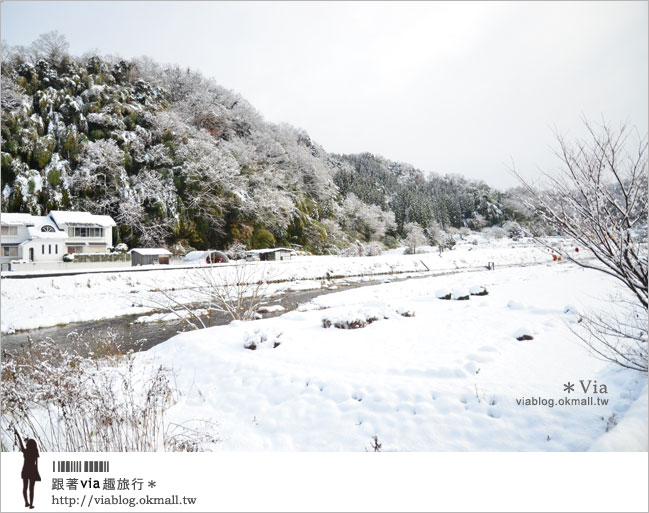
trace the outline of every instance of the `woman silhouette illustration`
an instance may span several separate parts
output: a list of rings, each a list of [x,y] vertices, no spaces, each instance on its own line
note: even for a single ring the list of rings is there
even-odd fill
[[[25,507],[29,507],[30,509],[34,509],[33,503],[34,497],[34,486],[36,481],[42,481],[38,469],[38,463],[39,453],[35,439],[27,439],[25,447],[21,438],[16,429],[13,429],[19,441],[20,449],[23,454],[24,460],[21,476],[23,483],[23,495],[25,502]],[[29,502],[27,496],[27,490],[29,486]]]

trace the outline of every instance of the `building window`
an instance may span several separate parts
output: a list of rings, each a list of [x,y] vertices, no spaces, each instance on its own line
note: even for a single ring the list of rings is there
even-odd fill
[[[45,252],[45,245],[42,245],[42,253],[44,256]]]
[[[13,247],[9,246],[3,246],[2,249],[2,256],[5,257],[17,257],[18,255],[18,248],[14,246]]]
[[[67,249],[68,254],[81,253],[83,252],[83,246],[68,246]]]
[[[55,231],[53,227],[48,225],[46,225],[41,228],[41,232],[53,232]]]
[[[58,254],[58,244],[56,244],[55,247],[55,254]]]
[[[52,249],[51,245],[52,244],[48,245],[48,254],[51,254],[51,249]]]
[[[18,231],[18,227],[17,226],[13,226],[3,225],[2,227],[1,225],[1,230],[0,234],[3,236],[16,236]]]
[[[88,227],[68,227],[68,235],[71,237],[91,237],[95,238],[104,236],[103,228]]]

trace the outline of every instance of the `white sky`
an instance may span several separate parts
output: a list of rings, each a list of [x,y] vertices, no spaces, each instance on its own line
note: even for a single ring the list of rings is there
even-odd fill
[[[268,121],[284,121],[304,129],[328,151],[342,153],[370,152],[410,163],[428,172],[458,173],[503,189],[517,183],[506,168],[513,161],[526,177],[556,164],[551,152],[555,128],[570,138],[582,134],[581,117],[635,125],[643,136],[647,132],[648,104],[648,2],[231,2],[4,2],[2,6],[2,39],[10,44],[30,44],[40,33],[57,29],[68,37],[73,55],[91,50],[128,57],[149,56],[162,63],[171,62],[197,69],[247,98]]]

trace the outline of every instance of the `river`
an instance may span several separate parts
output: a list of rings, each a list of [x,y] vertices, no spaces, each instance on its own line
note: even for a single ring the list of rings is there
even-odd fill
[[[133,322],[143,314],[137,314],[113,318],[24,331],[2,336],[2,350],[9,356],[20,352],[31,340],[36,341],[47,339],[54,341],[61,349],[66,349],[85,356],[96,348],[97,341],[110,339],[118,343],[120,351],[144,351],[167,340],[180,332],[188,330],[186,324],[180,321],[137,323]],[[285,311],[262,314],[262,318],[273,317],[292,310],[318,296],[353,288],[381,283],[383,279],[342,285],[337,285],[336,289],[317,289],[288,292],[273,299],[272,303],[284,306]],[[228,324],[232,318],[221,312],[214,312],[203,318],[206,325],[213,326]]]

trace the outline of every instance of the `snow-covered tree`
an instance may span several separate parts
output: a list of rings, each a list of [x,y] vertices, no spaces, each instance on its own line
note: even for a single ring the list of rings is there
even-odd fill
[[[114,214],[122,196],[129,186],[128,177],[124,168],[124,153],[112,139],[103,139],[98,141],[88,143],[81,156],[78,168],[72,172],[70,189],[77,195],[79,207],[99,213]]]
[[[413,254],[417,253],[417,247],[424,245],[427,241],[426,237],[422,228],[416,223],[408,223],[404,228],[407,234],[405,241],[408,251],[408,253]]]
[[[363,202],[353,194],[349,194],[343,203],[344,226],[350,229],[357,234],[367,242],[371,240],[379,240],[383,238],[388,230],[394,229],[394,214],[390,212],[386,212],[376,205],[368,205]]]
[[[32,49],[35,60],[42,59],[46,59],[57,65],[66,54],[69,48],[69,44],[65,36],[58,31],[54,30],[40,35],[32,44]]]
[[[333,252],[356,238],[394,246],[406,223],[416,222],[430,234],[433,221],[448,226],[464,226],[477,211],[490,224],[503,221],[497,218],[502,199],[485,185],[454,177],[429,176],[410,165],[367,153],[344,156],[329,154],[301,128],[266,122],[240,94],[225,88],[196,71],[178,66],[160,65],[145,57],[131,60],[89,52],[78,57],[67,54],[68,46],[62,35],[52,31],[26,47],[2,47],[2,205],[4,210],[40,214],[53,209],[76,208],[113,215],[119,224],[117,237],[130,244],[172,244],[179,241],[200,249],[226,247],[234,241],[246,244],[296,244],[312,252]]]
[[[515,238],[519,237],[523,235],[523,231],[519,223],[515,221],[506,221],[502,226],[502,227],[510,238]]]

